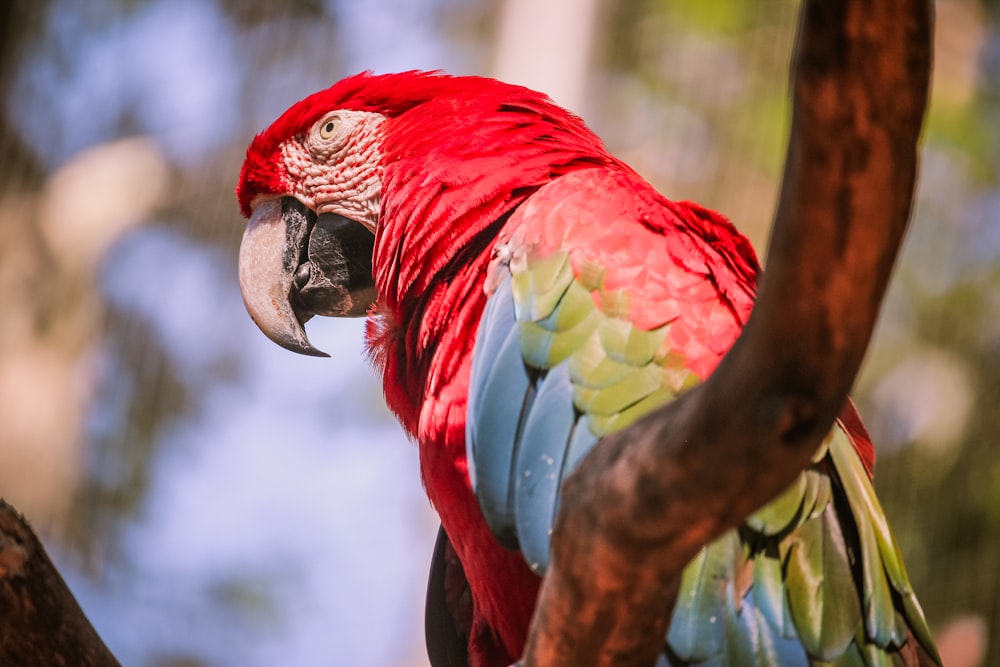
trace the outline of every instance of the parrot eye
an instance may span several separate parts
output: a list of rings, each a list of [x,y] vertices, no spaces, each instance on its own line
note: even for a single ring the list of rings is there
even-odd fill
[[[335,136],[341,124],[340,117],[332,116],[321,121],[319,128],[319,134],[322,139],[329,140]]]

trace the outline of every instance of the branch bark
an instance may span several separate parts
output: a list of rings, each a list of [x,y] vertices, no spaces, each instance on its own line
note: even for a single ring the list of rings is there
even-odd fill
[[[0,665],[33,665],[87,667],[120,667],[118,663],[94,630],[28,524],[13,507],[0,500]]]
[[[663,643],[681,571],[700,548],[784,490],[803,469],[843,406],[866,349],[911,210],[916,175],[917,145],[928,94],[932,43],[932,9],[928,0],[898,0],[894,2],[805,0],[792,68],[793,108],[791,135],[768,257],[756,307],[740,339],[705,384],[629,428],[603,440],[563,485],[561,510],[554,529],[552,564],[541,589],[523,665],[653,665]]]

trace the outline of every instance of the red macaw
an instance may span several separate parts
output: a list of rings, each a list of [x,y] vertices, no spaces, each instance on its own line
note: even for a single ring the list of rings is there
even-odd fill
[[[256,324],[276,343],[300,353],[322,355],[306,338],[303,325],[311,315],[367,316],[366,347],[383,380],[387,403],[419,446],[422,479],[444,528],[433,558],[427,614],[428,645],[433,665],[507,666],[521,654],[548,552],[560,481],[600,438],[677,396],[709,375],[736,338],[752,307],[759,267],[751,246],[723,216],[693,203],[667,200],[608,150],[580,119],[534,91],[484,78],[408,72],[350,77],[293,105],[250,144],[237,189],[241,210],[249,219],[240,253],[239,272],[245,303]],[[874,449],[852,405],[848,405],[813,461],[786,492],[706,548],[687,566],[660,664],[807,665],[916,664],[919,656],[938,660],[933,642],[871,483]]]

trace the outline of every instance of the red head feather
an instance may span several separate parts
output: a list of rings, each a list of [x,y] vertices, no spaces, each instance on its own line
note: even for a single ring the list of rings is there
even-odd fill
[[[292,106],[269,127],[255,137],[249,147],[236,191],[242,213],[249,218],[253,200],[260,196],[279,196],[290,190],[285,175],[280,168],[280,147],[283,142],[306,131],[328,112],[339,109],[374,112],[392,118],[428,101],[445,98],[475,100],[495,100],[512,98],[542,104],[548,104],[547,96],[528,89],[481,77],[454,77],[438,72],[409,71],[400,73],[375,75],[367,71],[344,79],[329,88],[310,95]]]

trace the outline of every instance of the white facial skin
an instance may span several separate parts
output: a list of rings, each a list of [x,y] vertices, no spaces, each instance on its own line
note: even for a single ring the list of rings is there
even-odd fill
[[[307,134],[290,139],[282,147],[282,157],[293,187],[293,194],[318,214],[329,213],[337,214],[358,222],[375,234],[380,208],[380,200],[383,169],[381,165],[381,125],[385,118],[380,113],[339,110],[327,114],[311,128]]]

